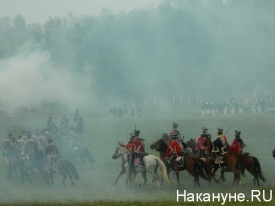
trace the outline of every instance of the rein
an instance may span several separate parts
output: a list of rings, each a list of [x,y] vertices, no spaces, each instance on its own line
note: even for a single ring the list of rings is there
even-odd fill
[[[125,150],[127,151],[123,153],[119,153],[118,157],[123,156],[125,154],[129,153],[131,151],[127,150]]]

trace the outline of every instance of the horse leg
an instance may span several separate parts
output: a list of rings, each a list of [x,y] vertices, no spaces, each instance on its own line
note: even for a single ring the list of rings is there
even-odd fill
[[[123,167],[116,179],[114,185],[116,185],[118,181],[118,180],[120,177],[121,176],[126,173],[126,169],[124,168]]]
[[[222,169],[221,170],[221,174],[220,178],[224,183],[225,181],[224,172],[228,169],[226,167]]]
[[[144,181],[143,185],[144,187],[147,182],[147,179],[146,172],[142,172],[142,174]]]
[[[68,175],[72,183],[72,185],[76,185],[71,174],[69,172],[67,173],[66,178],[67,176]]]
[[[176,173],[176,175],[178,186],[180,186],[179,173],[179,171],[174,172]]]

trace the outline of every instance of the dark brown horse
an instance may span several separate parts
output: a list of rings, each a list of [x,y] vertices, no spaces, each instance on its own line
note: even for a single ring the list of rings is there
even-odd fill
[[[42,161],[44,173],[44,179],[47,184],[54,184],[53,178],[53,174],[56,173],[57,173],[63,176],[63,185],[65,185],[65,182],[68,175],[72,183],[72,185],[75,185],[75,181],[73,180],[78,180],[80,179],[79,174],[75,165],[63,157],[64,156],[56,155],[58,156],[47,157]]]
[[[206,180],[208,180],[208,179],[204,173],[202,168],[198,162],[195,156],[191,155],[187,155],[187,154],[182,156],[182,164],[175,164],[174,160],[171,159],[170,163],[166,160],[165,155],[166,151],[168,147],[167,143],[165,142],[165,138],[162,138],[150,145],[150,149],[154,150],[159,152],[160,157],[166,164],[166,165],[176,173],[178,186],[180,186],[179,173],[179,171],[182,171],[187,170],[194,178],[194,186],[198,185],[200,188],[199,177],[201,177]],[[170,170],[168,170],[169,174]]]
[[[206,159],[206,166],[208,173],[209,178],[211,175],[215,180],[214,176],[216,171],[220,168],[221,168],[221,176],[220,178],[224,181],[225,181],[224,172],[233,172],[234,176],[234,179],[233,184],[238,183],[236,184],[241,184],[241,170],[243,170],[244,166],[241,155],[240,155],[235,152],[226,152],[226,153],[222,155],[222,161],[218,163],[216,161],[216,157],[220,155],[221,154],[213,153],[212,150],[213,146],[212,145],[211,139],[207,138],[206,139],[204,143],[204,144],[210,150],[206,151],[211,155]]]
[[[260,186],[259,179],[261,179],[264,183],[266,180],[266,179],[263,174],[259,160],[256,157],[252,156],[251,156],[247,153],[243,153],[245,154],[241,154],[245,167],[246,168],[242,168],[242,175],[244,175],[245,169],[254,177],[253,181],[254,185],[259,186]]]

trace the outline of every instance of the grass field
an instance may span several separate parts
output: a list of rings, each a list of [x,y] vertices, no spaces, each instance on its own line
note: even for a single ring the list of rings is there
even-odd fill
[[[6,170],[7,166],[2,155],[0,159],[0,203],[14,205],[20,204],[37,205],[46,205],[50,204],[59,205],[67,204],[78,205],[222,205],[220,201],[200,202],[185,201],[181,198],[176,202],[177,189],[181,192],[186,191],[192,194],[200,193],[204,194],[209,193],[213,194],[223,193],[238,194],[243,193],[246,197],[245,202],[226,202],[225,205],[275,205],[274,191],[272,192],[271,202],[265,202],[261,196],[261,203],[254,198],[255,202],[251,202],[251,190],[259,190],[268,193],[275,188],[275,160],[272,156],[271,152],[275,145],[274,114],[259,114],[203,116],[197,111],[179,110],[165,113],[146,111],[142,117],[115,119],[111,119],[108,114],[92,114],[81,112],[84,117],[85,124],[84,143],[91,151],[97,162],[94,169],[86,162],[83,169],[78,168],[81,177],[76,186],[72,186],[69,180],[63,187],[61,176],[55,174],[55,185],[47,186],[42,179],[41,175],[37,173],[32,186],[27,182],[21,184],[20,180],[15,178],[7,179]],[[171,174],[172,187],[152,188],[151,178],[148,174],[148,182],[145,187],[133,186],[124,190],[126,176],[122,176],[117,185],[112,184],[120,170],[120,160],[114,160],[110,158],[119,141],[127,142],[126,134],[132,132],[135,127],[141,130],[141,136],[145,138],[146,149],[148,153],[158,156],[156,152],[150,150],[149,145],[161,137],[162,133],[171,131],[173,121],[179,123],[179,129],[186,139],[196,138],[200,135],[202,126],[208,127],[213,139],[216,136],[216,127],[222,127],[226,130],[229,129],[227,136],[230,143],[233,139],[235,129],[241,130],[243,139],[248,147],[244,149],[258,158],[267,181],[262,183],[260,188],[253,186],[252,177],[248,172],[242,179],[244,186],[232,186],[233,177],[232,173],[226,173],[226,182],[214,183],[210,186],[205,180],[200,180],[201,188],[193,188],[193,178],[185,171],[180,173],[181,187],[176,187],[176,177]],[[58,124],[64,112],[48,111],[43,113],[33,112],[22,112],[10,118],[3,114],[0,118],[0,129],[1,141],[6,140],[8,130],[16,132],[27,129],[45,128],[47,119],[51,115]],[[136,177],[136,182],[141,183],[142,179],[140,174]],[[71,120],[73,114],[68,114]]]

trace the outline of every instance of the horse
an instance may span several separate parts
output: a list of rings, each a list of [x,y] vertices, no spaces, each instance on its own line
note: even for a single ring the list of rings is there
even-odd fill
[[[28,178],[31,184],[32,184],[33,177],[35,169],[36,170],[41,170],[42,166],[41,167],[41,162],[44,157],[44,153],[43,152],[38,150],[38,146],[36,142],[32,139],[28,139],[23,145],[19,160],[21,179],[23,185],[25,178]]]
[[[170,184],[170,181],[168,177],[166,167],[162,160],[159,158],[153,155],[147,155],[143,157],[144,165],[145,166],[135,165],[134,170],[134,172],[138,173],[139,172],[143,173],[147,172],[151,174],[153,178],[153,186],[156,181],[158,188],[160,185],[160,181],[159,177],[157,173],[157,169],[159,168],[162,175],[162,179],[164,183],[169,184]],[[118,146],[115,151],[113,155],[113,158],[117,158],[123,155],[125,155],[130,154],[130,150],[122,146]],[[131,186],[132,176],[132,172],[130,168],[129,169],[128,182],[129,180],[130,184]]]
[[[169,167],[176,172],[178,186],[180,186],[179,173],[179,171],[182,171],[187,170],[194,178],[194,183],[195,187],[197,184],[200,188],[199,177],[200,177],[208,181],[208,179],[204,173],[202,168],[197,160],[195,156],[191,155],[184,155],[181,160],[183,164],[179,165],[174,165],[174,161],[173,161],[170,163],[169,164],[165,158],[165,154],[168,147],[167,143],[166,143],[164,138],[162,138],[150,145],[150,149],[158,151],[160,155],[160,158],[165,162],[166,162],[167,167]],[[170,172],[169,170],[168,173]]]
[[[59,175],[63,176],[63,184],[65,187],[65,182],[68,175],[70,179],[72,184],[72,185],[76,185],[75,180],[79,180],[80,178],[79,174],[75,165],[68,160],[64,158],[64,157],[60,155],[55,155],[57,156],[49,156],[45,158],[42,160],[44,175],[44,179],[47,184],[54,184],[53,178],[53,174],[56,173],[61,174]]]
[[[222,162],[216,162],[217,153],[212,152],[212,150],[213,146],[210,138],[206,138],[204,144],[208,149],[207,153],[211,155],[206,158],[206,162],[205,162],[209,177],[213,177],[216,182],[218,182],[215,178],[214,176],[216,172],[220,167],[221,169],[221,176],[220,178],[224,181],[225,181],[224,172],[233,172],[234,176],[233,184],[238,183],[236,184],[241,184],[241,171],[244,167],[244,165],[241,156],[235,152],[232,151],[226,152],[222,155]],[[213,172],[212,170],[213,167]]]
[[[12,141],[9,139],[7,139],[3,144],[2,142],[0,147],[2,151],[3,149],[3,154],[5,158],[5,160],[8,165],[7,172],[8,176],[7,178],[13,177],[12,174],[13,172],[17,178],[18,176],[17,171],[19,155],[19,151]]]
[[[121,170],[118,175],[114,183],[116,185],[120,177],[127,172],[130,173],[130,166],[123,154],[120,156],[122,161],[121,162]],[[144,187],[147,182],[146,172],[140,172],[142,173],[143,181],[144,179],[143,185]],[[117,153],[118,151],[117,148],[112,156],[112,159],[116,160],[119,157]],[[137,174],[137,172],[133,171],[134,175],[132,179],[133,180],[134,180]],[[128,184],[129,178],[127,178],[126,181],[126,185]],[[119,143],[119,145],[124,147],[125,146],[121,143]]]
[[[66,142],[63,139],[61,142],[61,139],[57,147],[60,149],[60,153],[74,164],[80,165],[80,168],[83,169],[84,163],[85,163],[87,159],[93,169],[94,167],[94,163],[95,165],[96,161],[90,151],[85,145],[79,144],[73,140]]]
[[[254,176],[253,182],[255,186],[260,186],[259,179],[261,179],[264,183],[266,180],[266,179],[263,174],[259,160],[255,157],[254,156],[250,156],[249,153],[241,153],[241,154],[245,168],[242,168],[241,173],[243,176],[246,168],[246,170],[248,170],[251,175]]]

